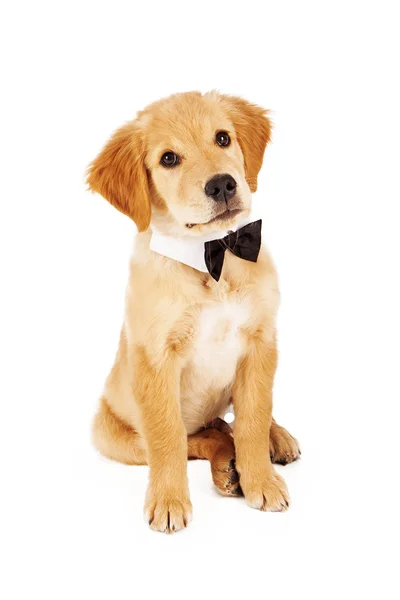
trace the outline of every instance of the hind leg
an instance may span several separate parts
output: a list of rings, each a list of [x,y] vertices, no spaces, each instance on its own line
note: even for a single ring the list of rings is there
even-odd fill
[[[300,457],[301,453],[298,441],[284,428],[278,425],[273,418],[270,429],[270,454],[272,462],[283,465],[293,462]]]
[[[147,464],[146,450],[144,441],[138,433],[131,427],[125,423],[113,413],[105,399],[102,398],[99,410],[94,419],[92,434],[93,443],[100,452],[100,453],[109,458],[125,464],[134,465],[142,465]]]
[[[220,419],[216,419],[203,430],[188,437],[188,454],[189,458],[197,458],[209,460],[214,484],[217,489],[222,495],[229,496],[238,496],[243,494],[239,483],[239,476],[235,468],[235,451],[233,439],[231,435],[229,425]]]
[[[301,452],[298,441],[284,428],[276,423],[276,422],[273,418],[270,429],[270,451],[271,461],[278,464],[285,465],[295,461],[300,458]],[[228,435],[229,437],[233,437],[233,431],[228,423],[221,419],[218,418],[211,422],[208,426]]]
[[[217,419],[206,429],[195,434],[188,436],[188,458],[209,459],[211,466],[211,470],[214,483],[220,493],[228,496],[242,494],[238,483],[238,475],[235,469],[235,453],[233,440],[229,433],[229,425],[225,424],[225,429],[221,432],[222,420]],[[130,465],[143,465],[147,464],[146,448],[143,438],[131,427],[125,423],[113,413],[103,397],[99,411],[95,417],[93,425],[93,442],[97,449],[106,457]]]

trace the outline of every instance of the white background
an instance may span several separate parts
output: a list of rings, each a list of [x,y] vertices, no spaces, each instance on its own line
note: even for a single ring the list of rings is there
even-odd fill
[[[395,2],[235,2],[165,2],[4,2],[0,17],[1,62],[1,346],[2,572],[3,598],[215,598],[398,598],[399,502],[398,488],[399,390],[399,167],[400,163],[399,22]],[[244,500],[221,498],[212,488],[208,462],[190,462],[189,471],[194,520],[187,530],[170,537],[150,531],[141,518],[148,468],[123,466],[100,458],[90,445],[90,422],[117,346],[134,225],[100,198],[85,192],[84,171],[112,131],[151,101],[176,91],[217,89],[244,97],[272,109],[275,129],[259,181],[267,240],[280,274],[282,302],[279,318],[280,364],[276,382],[275,415],[302,443],[302,461],[278,470],[286,477],[293,503],[287,514],[260,513],[247,507]]]

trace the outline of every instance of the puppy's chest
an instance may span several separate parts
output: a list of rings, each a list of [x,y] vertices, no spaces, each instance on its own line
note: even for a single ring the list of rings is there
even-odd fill
[[[244,351],[244,338],[243,329],[250,318],[250,303],[234,293],[206,304],[202,307],[197,324],[192,351],[192,364],[196,370],[196,374],[204,378],[204,383],[223,387],[230,384],[233,380],[238,360]]]

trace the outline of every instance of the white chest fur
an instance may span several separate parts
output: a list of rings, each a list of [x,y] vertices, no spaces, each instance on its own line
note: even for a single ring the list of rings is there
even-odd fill
[[[244,351],[245,344],[243,338],[242,328],[248,320],[250,315],[250,307],[248,301],[240,300],[236,294],[231,294],[220,300],[204,305],[198,321],[190,359],[181,379],[181,404],[182,416],[188,433],[193,433],[216,417],[223,415],[230,401],[231,395],[231,387],[234,381],[238,362]]]
[[[241,332],[241,328],[249,318],[249,307],[247,303],[235,301],[231,298],[226,300],[207,305],[203,309],[200,316],[197,334],[195,339],[193,361],[198,372],[202,376],[204,383],[217,388],[222,388],[227,386],[233,381],[238,360],[243,352],[243,342]]]

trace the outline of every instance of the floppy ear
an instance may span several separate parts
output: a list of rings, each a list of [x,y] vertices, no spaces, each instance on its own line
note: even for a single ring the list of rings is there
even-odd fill
[[[89,167],[88,171],[87,182],[91,190],[99,193],[120,211],[131,218],[136,224],[139,231],[145,231],[149,226],[151,215],[151,208],[149,186],[146,168],[144,162],[144,146],[140,130],[134,121],[116,131],[98,156]]]
[[[257,177],[262,165],[265,148],[270,139],[272,125],[267,115],[267,110],[248,102],[241,98],[237,97],[222,95],[222,106],[225,109],[234,125],[239,144],[242,150],[244,156],[246,179],[252,193],[257,190]]]

